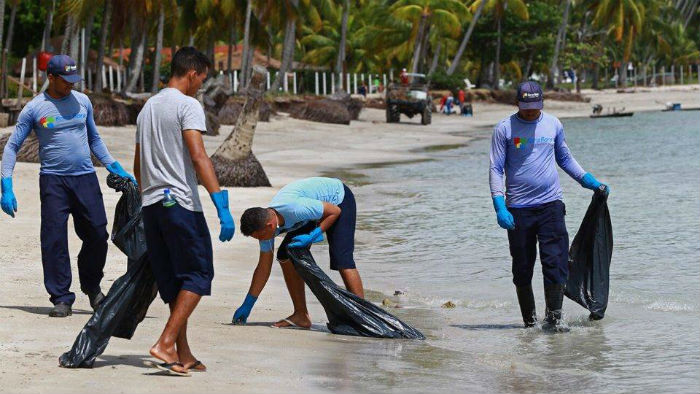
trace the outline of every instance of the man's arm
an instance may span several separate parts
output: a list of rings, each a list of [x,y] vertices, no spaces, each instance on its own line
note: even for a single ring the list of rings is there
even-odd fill
[[[9,138],[4,148],[3,153],[1,169],[1,174],[2,178],[12,178],[14,167],[16,163],[16,157],[23,143],[33,129],[34,121],[33,111],[30,104],[27,104],[21,112],[16,123],[15,129]]]
[[[198,130],[183,130],[183,138],[188,149],[196,173],[200,182],[210,194],[216,193],[220,191],[220,187],[214,169],[213,165],[205,149],[203,142],[202,133]]]
[[[134,155],[133,164],[134,175],[138,185],[139,185],[139,190],[141,190],[141,186],[140,165],[140,144],[136,142],[135,147],[135,151]]]
[[[506,159],[507,145],[507,139],[505,133],[500,124],[494,128],[491,145],[490,158],[490,168],[489,177],[490,189],[492,197],[505,196],[504,177]]]
[[[254,272],[249,290],[249,294],[257,298],[262,292],[270,276],[273,262],[273,251],[260,251],[258,264]]]
[[[323,214],[319,226],[323,232],[326,232],[335,222],[338,218],[341,212],[341,208],[333,204],[327,202],[323,202]]]
[[[103,141],[99,135],[93,116],[93,108],[91,103],[88,98],[86,105],[87,109],[86,127],[89,147],[95,156],[105,167],[109,168],[116,160],[112,157]]]
[[[576,160],[574,158],[565,140],[565,136],[563,127],[560,123],[555,138],[555,157],[558,165],[570,176],[575,180],[580,183],[586,173]]]

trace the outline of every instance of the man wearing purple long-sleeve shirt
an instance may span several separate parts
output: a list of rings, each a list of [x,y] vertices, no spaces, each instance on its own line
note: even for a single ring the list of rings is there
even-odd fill
[[[530,81],[519,84],[517,92],[519,112],[503,120],[495,127],[492,139],[490,159],[490,187],[499,225],[507,230],[512,261],[513,278],[525,327],[533,327],[537,319],[531,283],[538,243],[543,272],[546,307],[544,330],[566,331],[561,325],[561,310],[565,285],[568,275],[568,257],[569,241],[564,219],[565,209],[556,164],[584,187],[593,190],[602,187],[609,193],[608,186],[600,183],[589,173],[585,172],[572,155],[566,143],[562,124],[557,118],[542,111],[543,105],[543,91],[537,83]]]

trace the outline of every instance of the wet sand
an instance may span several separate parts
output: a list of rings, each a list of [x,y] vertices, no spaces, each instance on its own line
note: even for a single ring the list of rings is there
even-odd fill
[[[463,387],[470,377],[459,383],[445,379],[442,371],[450,368],[450,352],[430,345],[435,330],[430,308],[391,310],[429,335],[428,340],[419,342],[381,340],[330,335],[325,328],[325,314],[310,292],[306,292],[314,325],[312,332],[268,328],[271,323],[291,313],[291,306],[280,270],[276,267],[246,326],[230,326],[231,315],[245,296],[257,259],[257,241],[237,234],[231,243],[214,242],[215,277],[212,296],[203,299],[190,321],[190,341],[194,354],[207,365],[210,371],[187,378],[152,376],[156,370],[143,367],[143,360],[148,360],[148,349],[159,335],[167,317],[167,307],[157,298],[132,340],[113,339],[92,370],[69,370],[56,367],[58,355],[67,350],[90,315],[87,297],[80,294],[75,262],[80,243],[72,230],[68,231],[74,278],[73,289],[78,295],[73,316],[65,319],[47,318],[50,305],[42,281],[39,227],[38,164],[17,163],[13,181],[20,210],[14,220],[2,214],[0,229],[4,241],[0,246],[0,272],[6,281],[0,290],[0,391],[23,392],[185,392],[202,391],[213,392],[330,391],[362,391],[387,388],[399,391],[424,391],[419,387],[406,385],[406,375],[417,376],[433,389]],[[288,118],[283,114],[258,126],[253,149],[268,174],[273,188],[234,188],[230,190],[232,212],[236,220],[247,206],[265,205],[280,187],[295,179],[369,164],[402,162],[428,159],[424,148],[468,143],[471,139],[488,137],[492,125],[515,110],[513,106],[475,103],[475,118],[434,115],[432,126],[421,126],[417,118],[394,125],[384,123],[384,111],[366,110],[349,126],[329,125]],[[661,109],[666,101],[682,102],[685,107],[700,106],[700,89],[696,87],[660,88],[633,94],[620,94],[610,91],[589,93],[592,103],[545,102],[545,110],[561,117],[588,116],[594,103],[636,111]],[[113,155],[130,171],[133,154],[134,126],[117,128],[101,127],[99,131]],[[114,246],[110,246],[102,289],[106,292],[114,279],[123,274],[127,260]],[[98,171],[110,224],[119,195],[105,185],[106,171],[101,167]],[[212,235],[219,234],[218,220],[205,190],[200,187],[205,213]],[[219,137],[206,137],[205,144],[211,154],[231,130],[224,126]],[[320,266],[328,271],[326,248],[320,245],[315,253]],[[358,247],[373,242],[369,234],[359,230],[357,236]],[[379,302],[383,296],[373,292],[369,298]]]

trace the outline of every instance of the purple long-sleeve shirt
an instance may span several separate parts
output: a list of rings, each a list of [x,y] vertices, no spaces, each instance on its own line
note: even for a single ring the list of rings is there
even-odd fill
[[[572,155],[566,143],[562,122],[553,116],[542,111],[540,117],[534,121],[526,121],[514,114],[500,122],[494,129],[490,157],[490,186],[492,197],[505,196],[508,207],[517,208],[538,206],[553,201],[562,199],[562,192],[555,163],[579,183],[585,172]]]

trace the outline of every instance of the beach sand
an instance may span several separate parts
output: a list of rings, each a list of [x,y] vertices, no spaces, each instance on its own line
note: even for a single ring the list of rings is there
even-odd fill
[[[423,391],[428,388],[405,384],[409,374],[436,388],[464,390],[462,382],[442,380],[442,370],[451,366],[435,360],[449,359],[449,351],[431,346],[431,333],[434,328],[430,308],[414,311],[392,310],[428,335],[427,341],[399,341],[337,336],[327,333],[323,310],[310,292],[306,292],[314,326],[312,331],[272,329],[269,325],[292,312],[280,269],[276,267],[246,326],[230,326],[231,316],[246,294],[258,255],[258,242],[237,233],[232,242],[223,244],[216,239],[219,229],[218,220],[205,190],[200,187],[205,213],[214,241],[215,277],[212,296],[204,298],[190,320],[189,337],[194,354],[208,366],[208,372],[183,379],[153,375],[156,370],[142,366],[149,359],[148,350],[159,335],[167,319],[167,307],[157,298],[131,341],[113,338],[93,369],[68,370],[57,367],[58,355],[68,350],[91,313],[87,298],[80,293],[75,260],[81,244],[73,230],[68,231],[74,278],[72,288],[77,294],[73,316],[61,320],[47,317],[50,305],[43,286],[39,237],[40,219],[38,184],[38,164],[18,163],[13,178],[19,209],[14,220],[3,214],[0,220],[0,272],[5,282],[0,290],[0,392],[189,392],[360,391],[387,389],[398,391]],[[230,188],[232,213],[237,220],[245,208],[265,205],[279,188],[293,180],[328,172],[341,173],[360,165],[422,160],[427,146],[464,144],[475,138],[489,138],[491,125],[516,110],[508,105],[474,103],[475,118],[435,115],[431,126],[421,126],[418,117],[408,121],[404,116],[400,125],[384,123],[384,111],[367,109],[349,126],[322,124],[293,119],[281,114],[269,123],[259,123],[253,149],[274,187],[270,188]],[[634,95],[611,92],[583,92],[593,99],[591,103],[545,102],[545,110],[559,117],[589,116],[593,103],[624,108],[629,111],[660,110],[666,101],[681,102],[686,107],[700,106],[700,86],[639,89]],[[112,154],[130,171],[133,155],[134,126],[114,128],[100,126],[100,132]],[[104,292],[126,270],[126,259],[115,247],[110,245],[102,288]],[[106,169],[97,169],[110,224],[119,194],[106,187]],[[232,129],[224,125],[219,136],[204,138],[210,155]],[[329,272],[326,247],[317,245],[315,255],[321,268]],[[372,244],[371,235],[358,230],[357,247]],[[372,301],[381,301],[383,294],[369,293]],[[371,286],[372,279],[365,277],[365,282]],[[361,273],[363,262],[357,262]]]

